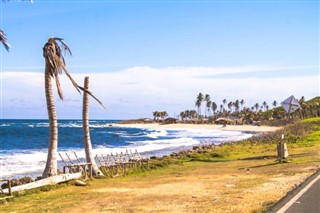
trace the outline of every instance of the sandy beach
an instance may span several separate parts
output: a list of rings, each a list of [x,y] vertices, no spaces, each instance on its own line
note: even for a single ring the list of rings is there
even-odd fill
[[[114,123],[116,124],[112,124],[112,126],[119,127],[124,127],[129,128],[127,127],[137,128],[156,129],[175,130],[196,129],[210,129],[215,130],[234,131],[238,131],[259,132],[266,132],[275,131],[279,129],[281,129],[281,127],[262,126],[244,125],[228,125],[224,127],[223,125],[207,124],[168,124],[164,125],[155,123],[145,124],[138,123],[134,124],[120,124]]]

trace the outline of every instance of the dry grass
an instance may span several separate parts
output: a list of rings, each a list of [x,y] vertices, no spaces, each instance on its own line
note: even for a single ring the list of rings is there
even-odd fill
[[[295,143],[288,145],[290,156],[287,163],[280,164],[276,163],[276,144],[272,143],[268,144],[253,143],[231,144],[211,150],[207,153],[191,155],[193,159],[186,158],[176,164],[172,163],[167,167],[159,168],[148,171],[133,174],[129,176],[110,179],[97,179],[90,181],[88,186],[84,187],[68,186],[44,192],[17,197],[13,201],[1,206],[1,212],[176,212],[260,212],[268,208],[318,169],[320,160],[320,146],[319,137],[310,134],[315,141],[312,145],[305,146]],[[218,154],[218,160],[212,153]]]
[[[27,195],[1,206],[1,212],[125,212],[251,212],[265,208],[274,203],[300,183],[318,168],[319,161],[315,162],[275,164],[273,158],[264,160],[238,160],[226,162],[211,163],[197,162],[169,166],[168,168],[156,170],[140,175],[110,179],[99,179],[90,182],[90,186],[84,187],[69,186],[38,194]]]

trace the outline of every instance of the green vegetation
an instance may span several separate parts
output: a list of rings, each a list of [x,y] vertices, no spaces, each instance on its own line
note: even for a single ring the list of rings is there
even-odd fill
[[[265,101],[260,104],[256,103],[252,106],[245,106],[245,101],[243,100],[228,101],[224,98],[218,108],[218,106],[211,98],[209,94],[205,94],[199,93],[196,98],[195,103],[197,110],[187,110],[180,112],[179,116],[180,116],[182,122],[201,123],[213,123],[218,118],[223,117],[233,119],[236,124],[247,124],[280,126],[300,120],[315,117],[320,117],[320,97],[316,97],[308,101],[302,96],[299,101],[301,108],[294,112],[288,117],[282,106],[278,106],[278,103],[275,99],[271,104],[273,108]],[[157,111],[152,113],[155,121],[162,121],[168,114],[164,114]],[[205,104],[204,116],[201,110],[203,101]]]
[[[257,136],[238,142],[230,143],[219,146],[207,146],[199,147],[193,150],[182,152],[175,154],[170,157],[164,156],[166,157],[159,158],[150,162],[150,166],[152,169],[165,167],[171,165],[183,164],[191,161],[193,162],[197,161],[204,162],[220,162],[244,159],[253,159],[276,158],[275,152],[277,143],[280,141],[281,135],[285,133],[285,141],[287,144],[289,149],[299,147],[313,146],[320,145],[320,117],[316,118],[312,118],[288,125],[283,129],[273,132],[263,133]]]
[[[215,196],[230,200],[230,203],[239,201],[239,193],[243,204],[253,200],[251,196],[256,196],[257,200],[261,198],[263,202],[258,202],[254,208],[259,212],[267,209],[284,195],[275,192],[272,197],[269,190],[266,197],[251,194],[256,191],[258,194],[260,189],[265,183],[272,184],[275,178],[283,178],[287,184],[287,179],[309,172],[319,164],[320,136],[320,118],[311,118],[287,125],[285,129],[274,132],[261,134],[255,137],[240,142],[230,143],[219,146],[209,146],[195,147],[191,150],[178,153],[150,160],[150,169],[136,170],[126,175],[115,178],[101,178],[88,181],[90,187],[76,187],[73,182],[40,188],[14,194],[14,199],[1,207],[1,212],[30,212],[35,211],[34,206],[38,209],[45,212],[69,212],[76,209],[83,212],[90,212],[94,207],[97,212],[104,211],[106,207],[113,206],[114,211],[126,211],[122,205],[128,205],[127,209],[143,212],[140,207],[145,204],[133,201],[140,198],[140,202],[146,202],[150,205],[154,205],[154,202],[164,202],[160,206],[171,200],[178,203],[185,202],[187,198],[183,193],[174,195],[174,200],[166,195],[148,196],[141,198],[154,187],[157,193],[160,186],[165,187],[169,184],[182,184],[188,186],[201,183],[212,189]],[[280,139],[280,135],[285,132],[285,139],[288,145],[289,157],[286,163],[280,164],[276,162],[276,145]],[[189,203],[209,213],[211,207],[222,209],[228,204],[218,201],[204,207],[197,206],[197,202]],[[210,199],[203,197],[201,202],[214,202]],[[191,198],[191,194],[189,199],[200,199],[200,195],[196,195],[197,198]],[[143,194],[134,194],[142,189]],[[252,208],[246,212],[253,212]],[[186,181],[192,181],[186,185]],[[291,189],[287,187],[286,192]]]

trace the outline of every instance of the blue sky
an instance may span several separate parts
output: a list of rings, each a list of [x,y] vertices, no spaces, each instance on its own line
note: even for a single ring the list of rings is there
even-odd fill
[[[225,97],[229,101],[244,99],[248,107],[257,102],[261,103],[265,100],[270,103],[274,100],[280,102],[289,96],[312,98],[319,95],[319,1],[158,1],[55,1],[35,0],[33,4],[14,1],[1,4],[1,29],[5,31],[12,48],[9,53],[1,46],[1,118],[47,118],[43,85],[44,61],[42,54],[42,47],[50,36],[63,37],[71,49],[74,56],[67,58],[68,69],[81,85],[85,75],[90,76],[92,91],[106,104],[107,112],[92,101],[90,118],[110,119],[119,118],[152,117],[152,110],[166,110],[171,117],[187,109],[194,109],[195,96],[200,92],[210,94],[212,99],[219,105]],[[81,118],[81,97],[67,80],[65,76],[61,76],[62,85],[66,100],[62,102],[56,96],[58,118]]]

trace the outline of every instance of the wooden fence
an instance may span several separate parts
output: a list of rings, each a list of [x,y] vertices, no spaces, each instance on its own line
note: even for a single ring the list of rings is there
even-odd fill
[[[124,152],[118,153],[104,154],[96,155],[95,157],[96,161],[100,164],[100,168],[107,176],[114,177],[120,175],[125,175],[134,170],[145,168],[149,169],[149,162],[147,158],[142,158],[142,157],[138,151],[133,152],[130,150],[126,150],[125,154]]]

